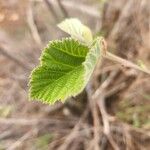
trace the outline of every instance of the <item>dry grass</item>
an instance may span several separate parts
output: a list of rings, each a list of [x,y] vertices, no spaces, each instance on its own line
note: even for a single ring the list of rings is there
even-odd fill
[[[44,105],[38,102],[34,102],[28,101],[27,93],[28,89],[27,84],[29,75],[31,70],[38,62],[42,47],[51,39],[61,38],[64,34],[55,27],[57,23],[67,16],[72,17],[78,17],[92,28],[95,34],[103,34],[107,41],[109,50],[125,58],[143,66],[150,66],[150,11],[150,1],[142,0],[109,0],[104,3],[100,1],[79,1],[79,7],[74,7],[77,2],[73,0],[68,2],[65,0],[58,2],[50,0],[44,1],[38,0],[26,1],[12,0],[7,2],[3,0],[0,3],[0,149],[14,150],[18,149],[27,150],[44,150],[48,149],[53,150],[100,150],[109,150],[113,149],[117,150],[148,150],[150,146],[150,83],[150,79],[149,75],[142,73],[131,68],[127,68],[107,60],[103,60],[102,64],[97,66],[90,84],[88,88],[78,96],[69,100],[64,104],[58,103],[53,106]]]

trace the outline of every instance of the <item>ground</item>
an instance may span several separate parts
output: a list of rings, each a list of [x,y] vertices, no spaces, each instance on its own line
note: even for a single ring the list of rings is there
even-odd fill
[[[0,150],[17,150],[48,150],[83,150],[96,150],[100,149],[107,150],[111,149],[148,150],[150,145],[150,76],[132,68],[128,68],[104,58],[101,64],[95,69],[92,81],[92,87],[94,91],[100,86],[104,88],[98,100],[93,100],[85,89],[78,97],[72,97],[63,104],[59,102],[52,106],[43,104],[36,101],[29,101],[28,94],[28,84],[30,72],[39,62],[39,57],[43,49],[50,40],[59,39],[66,35],[57,28],[56,24],[68,17],[76,17],[90,27],[95,35],[100,35],[105,37],[108,46],[108,50],[117,55],[135,63],[140,66],[149,69],[150,63],[150,1],[146,0],[79,0],[56,0],[34,0],[30,1],[26,0],[1,0],[0,3]]]

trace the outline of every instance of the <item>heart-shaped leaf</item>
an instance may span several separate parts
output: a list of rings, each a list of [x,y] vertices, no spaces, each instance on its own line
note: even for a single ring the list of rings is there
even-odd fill
[[[90,50],[90,48],[80,43],[76,40],[71,38],[66,38],[66,39],[54,41],[50,42],[43,52],[42,56],[41,57],[41,62],[39,66],[32,71],[30,81],[30,98],[33,99],[37,99],[42,101],[46,103],[52,104],[58,100],[64,101],[66,99],[71,96],[74,96],[78,94],[83,90],[87,83],[93,71],[97,61],[100,55],[100,41],[99,37],[94,43]]]

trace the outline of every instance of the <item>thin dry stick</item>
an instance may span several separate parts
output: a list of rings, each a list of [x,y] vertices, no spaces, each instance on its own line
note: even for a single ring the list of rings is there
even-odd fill
[[[62,123],[66,123],[69,121],[68,120],[64,120],[52,119],[53,118],[49,119],[43,119],[37,118],[39,119],[35,119],[27,118],[29,119],[17,118],[0,118],[0,124],[6,125],[10,125],[14,124],[15,125],[30,126],[35,125],[47,123],[45,124],[57,124],[55,123],[59,124]],[[69,119],[70,124],[74,124],[77,122],[73,119],[71,119],[70,121]]]
[[[150,74],[150,70],[146,69],[148,68],[143,68],[127,60],[117,56],[107,51],[107,43],[104,38],[102,41],[102,55],[103,57],[119,63],[120,64],[124,66],[132,68],[146,73],[149,74]]]
[[[127,147],[126,149],[129,150],[134,149],[132,138],[131,133],[130,135],[130,130],[127,129],[129,128],[123,128],[123,134],[124,134]]]
[[[108,115],[106,111],[105,104],[105,99],[103,94],[101,94],[105,92],[104,91],[102,92],[101,90],[100,95],[101,97],[99,101],[97,101],[98,103],[98,105],[100,109],[102,117],[104,129],[104,133],[107,137],[112,146],[113,146],[114,150],[119,150],[119,147],[118,146],[113,139],[111,135],[110,128],[109,116]]]
[[[107,113],[105,105],[105,90],[112,82],[117,73],[117,71],[116,71],[112,73],[107,80],[106,79],[103,83],[96,91],[93,95],[93,97],[92,95],[93,99],[95,99],[99,107],[102,117],[104,129],[104,132],[108,139],[111,144],[115,150],[119,150],[118,146],[113,139],[111,135],[110,128],[109,115]]]
[[[100,126],[100,122],[98,114],[97,106],[95,100],[91,100],[93,101],[93,106],[92,111],[94,123],[94,141],[95,145],[94,143],[95,150],[99,150],[99,141],[100,129],[99,131]]]
[[[120,91],[126,87],[126,83],[124,82],[122,83],[117,85],[110,90],[106,92],[105,97],[111,97],[109,96],[113,95],[119,91]]]
[[[9,146],[7,150],[16,150],[16,148],[17,148],[26,140],[32,136],[38,133],[36,132],[39,130],[35,129],[31,129],[30,131],[26,133],[18,140],[10,146]]]
[[[52,4],[53,1],[50,2],[50,0],[44,0],[46,4],[47,5],[49,10],[52,14],[55,20],[58,21],[59,21],[59,17],[58,17],[56,12],[53,7]]]
[[[92,7],[88,5],[86,5],[82,3],[79,2],[77,6],[77,4],[76,1],[62,0],[61,0],[61,4],[63,7],[68,8],[72,10],[74,10],[78,12],[83,12],[83,13],[88,15],[94,18],[99,19],[100,19],[100,15],[99,10]],[[48,5],[49,9],[57,21],[59,20],[59,19],[56,12],[52,6],[53,5],[57,5],[57,1],[53,0],[49,1],[51,0],[44,0],[46,3]],[[43,0],[31,0],[32,1],[42,2]]]
[[[80,128],[81,124],[87,115],[89,111],[89,108],[88,105],[81,117],[79,121],[75,126],[72,131],[65,139],[65,140],[64,144],[59,147],[58,150],[66,150],[69,144],[70,144],[74,137],[76,137],[76,135],[77,135]]]
[[[73,10],[80,11],[78,12],[83,12],[83,13],[88,15],[94,18],[100,19],[100,15],[99,10],[92,7],[88,5],[82,4],[84,3],[78,3],[77,5],[76,1],[70,1],[66,0],[68,1],[63,0],[62,2],[62,6],[63,4],[64,6],[72,9]]]
[[[94,129],[94,137],[93,142],[94,140],[94,144],[93,147],[94,145],[94,150],[99,150],[99,142],[100,128],[100,122],[99,118],[98,113],[96,102],[96,100],[92,98],[92,93],[93,93],[91,85],[91,83],[90,81],[86,88],[88,96],[89,103],[93,119]]]
[[[0,140],[2,140],[4,138],[11,136],[12,132],[12,130],[7,130],[0,133]]]
[[[30,3],[30,5],[27,11],[27,22],[31,31],[33,38],[38,45],[41,46],[42,45],[42,41],[38,32],[38,30],[36,24],[35,24],[32,10],[32,3]]]
[[[114,149],[115,150],[119,150],[119,148],[115,141],[113,139],[111,135],[110,128],[109,116],[108,115],[106,111],[105,104],[105,99],[103,94],[101,93],[104,93],[104,91],[102,92],[101,90],[100,94],[101,92],[100,96],[101,95],[101,99],[98,101],[97,102],[101,112],[103,123],[104,129],[104,133],[107,137],[109,141]]]
[[[62,4],[62,1],[61,0],[57,0],[59,6],[62,11],[65,18],[68,18],[69,16],[69,15],[65,8]]]
[[[132,9],[129,7],[131,7],[133,2],[135,1],[133,0],[129,0],[131,1],[125,1],[124,7],[123,7],[118,19],[115,23],[112,30],[111,29],[111,33],[110,33],[108,38],[110,38],[108,39],[114,41],[112,39],[117,36],[116,35],[117,32],[120,28],[120,23],[122,23],[122,21],[126,16],[127,18],[127,16],[129,13],[129,9]]]
[[[7,57],[21,67],[26,70],[30,70],[31,68],[27,65],[21,61],[15,56],[14,56],[11,54],[10,54],[5,50],[6,48],[0,46],[0,53],[6,57]]]
[[[115,77],[118,73],[118,71],[113,71],[115,72],[112,72],[110,76],[108,77],[110,78],[106,78],[108,79],[104,81],[98,89],[97,89],[93,95],[93,98],[96,98],[100,96],[99,94],[101,90],[102,91],[108,87],[112,82]]]
[[[104,98],[102,93],[104,92],[104,88],[105,90],[110,84],[113,80],[115,76],[116,76],[118,72],[116,71],[114,71],[109,77],[108,79],[104,81],[102,85],[94,92],[94,95],[92,89],[91,82],[89,82],[86,88],[88,94],[89,104],[90,104],[93,117],[94,123],[94,142],[95,150],[98,150],[99,148],[99,144],[98,146],[99,140],[99,133],[100,133],[98,129],[100,128],[100,122],[97,111],[96,106],[97,102],[100,96],[103,100],[100,101],[103,102],[99,105],[102,106],[104,106],[105,105]],[[109,120],[108,116],[104,108],[104,107],[102,108],[100,107],[101,115],[102,113],[102,118],[104,125],[104,132],[106,135],[108,139],[114,148],[116,148],[116,150],[118,150],[118,148],[116,144],[111,137],[110,133]]]
[[[97,89],[93,95],[93,99],[96,99],[98,103],[98,106],[102,106],[100,108],[101,114],[102,112],[102,117],[104,125],[104,133],[109,134],[110,130],[108,116],[104,106],[105,106],[104,96],[105,90],[111,83],[116,75],[117,75],[117,73],[119,72],[116,71],[112,72],[108,79],[103,82],[101,86]],[[98,101],[97,98],[98,100],[100,96],[101,100]]]
[[[150,74],[150,70],[146,69],[147,68],[142,68],[139,66],[129,61],[115,55],[109,52],[106,52],[106,55],[103,55],[104,57],[111,60],[119,63],[123,65],[124,66],[132,68],[146,73],[149,74]]]

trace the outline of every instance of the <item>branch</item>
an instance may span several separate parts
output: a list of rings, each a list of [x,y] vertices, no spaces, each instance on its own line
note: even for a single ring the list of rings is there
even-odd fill
[[[38,119],[24,118],[0,118],[0,124],[7,125],[14,125],[18,126],[16,125],[25,126],[35,126],[41,124],[54,124],[59,123],[57,124],[65,123],[65,124],[69,121],[71,125],[72,124],[75,124],[76,122],[77,121],[72,118],[71,120],[65,120],[63,119],[64,120],[52,119],[54,118],[48,119],[44,119],[36,118]]]
[[[59,17],[58,17],[56,12],[54,8],[53,7],[52,3],[53,1],[48,0],[44,0],[46,5],[47,5],[49,10],[52,14],[53,16],[56,21],[59,21]]]
[[[27,65],[22,61],[15,56],[13,56],[13,55],[8,53],[5,47],[1,46],[0,47],[0,53],[14,62],[25,70],[31,70],[31,67]]]
[[[113,54],[107,51],[107,43],[104,38],[102,41],[102,47],[103,45],[102,51],[102,55],[103,57],[116,62],[124,66],[132,68],[146,73],[150,75],[150,70],[146,69],[148,68],[143,68],[127,60]]]
[[[34,130],[32,129],[26,133],[18,140],[11,145],[9,147],[7,150],[13,150],[17,149],[20,145],[24,143],[24,141],[31,137],[35,136],[37,134],[38,130],[35,128]]]
[[[119,63],[123,65],[124,66],[132,68],[146,73],[149,74],[150,74],[150,70],[149,70],[145,68],[143,68],[127,60],[117,56],[109,52],[106,52],[106,55],[103,55],[104,57],[111,60]]]
[[[88,105],[80,118],[78,122],[74,127],[72,130],[69,135],[68,134],[64,140],[64,143],[57,149],[61,150],[66,150],[69,145],[72,141],[77,135],[81,126],[82,122],[84,121],[87,116],[89,111],[89,109]]]
[[[92,115],[93,119],[94,129],[94,137],[93,141],[94,141],[93,143],[95,144],[91,145],[95,147],[94,148],[95,150],[99,150],[99,146],[100,134],[100,130],[101,124],[100,126],[100,121],[98,113],[98,111],[96,103],[96,99],[93,98],[93,91],[91,82],[89,82],[86,88],[88,99]]]
[[[33,13],[32,8],[32,3],[30,3],[30,5],[27,11],[27,22],[29,27],[34,40],[35,40],[35,41],[40,47],[42,45],[42,41],[40,36],[36,25],[34,21]]]
[[[65,8],[62,4],[62,1],[61,0],[57,0],[59,6],[62,11],[63,14],[66,19],[67,17],[68,19],[69,15]]]
[[[103,131],[110,143],[115,150],[119,150],[119,148],[115,141],[114,140],[111,134],[110,127],[110,118],[106,110],[105,101],[106,94],[105,93],[106,88],[113,82],[113,80],[116,76],[118,72],[116,71],[115,71],[110,74],[109,78],[106,79],[99,87],[94,93],[90,92],[89,91],[87,87],[88,96],[90,94],[88,93],[92,94],[91,99],[90,97],[89,103],[93,103],[95,102],[97,106],[98,106],[101,113],[103,125]],[[96,118],[95,118],[93,114],[93,119],[95,119],[100,120]],[[97,140],[96,134],[95,136],[95,140]],[[89,84],[92,84],[90,82],[89,82]],[[93,109],[94,109],[93,105],[92,108]],[[97,124],[97,125],[101,126],[98,124]],[[91,85],[89,85],[87,85],[89,86]],[[97,127],[96,125],[95,127]],[[98,134],[98,131],[97,132]]]

